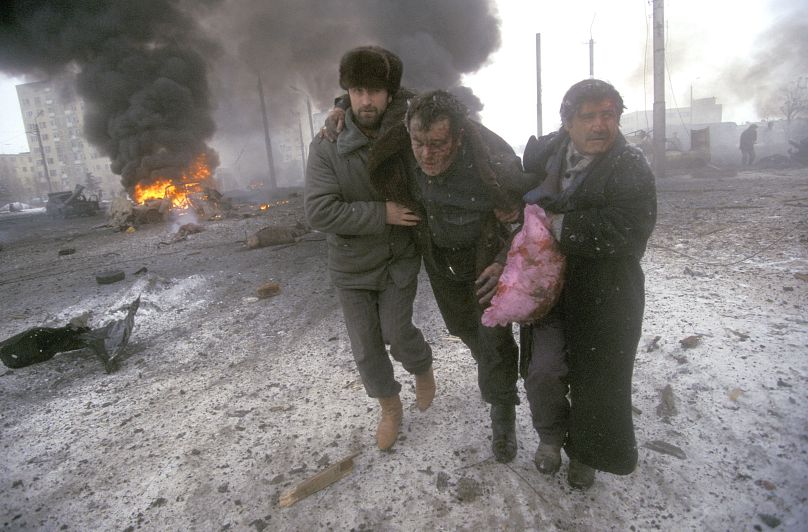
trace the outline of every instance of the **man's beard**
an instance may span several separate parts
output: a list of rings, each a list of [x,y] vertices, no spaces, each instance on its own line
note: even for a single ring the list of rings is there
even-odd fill
[[[354,116],[359,127],[365,129],[374,130],[379,128],[382,118],[382,113],[380,112],[375,108],[364,108],[355,113]],[[364,111],[371,111],[375,111],[372,113],[362,112]]]

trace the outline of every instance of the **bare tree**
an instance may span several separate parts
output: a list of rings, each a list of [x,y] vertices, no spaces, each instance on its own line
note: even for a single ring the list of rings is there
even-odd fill
[[[803,115],[808,115],[808,78],[804,77],[800,77],[781,90],[783,97],[783,103],[780,109],[788,122],[789,126],[793,120]]]

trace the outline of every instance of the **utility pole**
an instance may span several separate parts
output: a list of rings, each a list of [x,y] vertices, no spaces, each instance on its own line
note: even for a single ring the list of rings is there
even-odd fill
[[[594,24],[595,16],[594,14],[590,27],[589,54],[589,75],[590,79],[594,79],[594,42],[592,33],[592,29]]]
[[[262,80],[260,74],[258,76],[258,89],[261,105],[264,131],[265,135],[265,143],[267,155],[269,172],[268,175],[270,190],[273,191],[277,189],[277,184],[275,176],[274,161],[272,153],[271,139],[269,132],[269,126],[267,113],[263,90]]]
[[[42,160],[44,171],[45,176],[48,184],[48,189],[49,193],[53,192],[47,164],[47,160],[45,154],[44,148],[42,142],[40,130],[38,122],[38,118],[44,113],[44,110],[40,110],[35,117],[34,132],[36,136]]]
[[[541,137],[543,133],[543,124],[542,95],[541,55],[541,40],[540,33],[536,33],[536,58],[537,88],[537,137]]]
[[[660,178],[665,176],[666,166],[665,148],[666,142],[665,89],[665,80],[664,19],[664,0],[653,0],[653,19],[654,77],[653,137],[655,177]]]
[[[693,94],[693,85],[691,82],[690,89],[690,128],[692,131],[693,127],[693,101],[694,103]]]
[[[306,157],[304,140],[300,114],[296,113],[299,129],[299,137],[301,153],[301,162],[303,179],[305,182]]]
[[[294,91],[304,96],[306,101],[307,110],[308,116],[308,122],[310,129],[310,133],[312,141],[314,138],[313,116],[312,113],[311,101],[310,97],[308,93],[294,86],[290,85],[289,87]]]

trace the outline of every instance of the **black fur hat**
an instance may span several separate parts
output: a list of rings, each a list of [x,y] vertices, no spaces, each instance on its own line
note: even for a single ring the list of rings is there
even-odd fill
[[[345,90],[358,87],[369,88],[385,88],[391,96],[399,90],[403,70],[403,66],[399,57],[386,49],[376,46],[361,46],[353,49],[344,54],[340,62],[339,73],[339,79],[340,87]]]

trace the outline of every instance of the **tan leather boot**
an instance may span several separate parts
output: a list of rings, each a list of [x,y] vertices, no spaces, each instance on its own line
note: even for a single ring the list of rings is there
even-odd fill
[[[432,366],[425,373],[415,375],[416,404],[418,408],[422,412],[429,408],[432,403],[436,392],[436,388]]]
[[[376,438],[379,449],[384,450],[389,450],[393,445],[397,438],[403,415],[403,409],[399,395],[378,399],[381,406],[381,417],[377,429]]]

